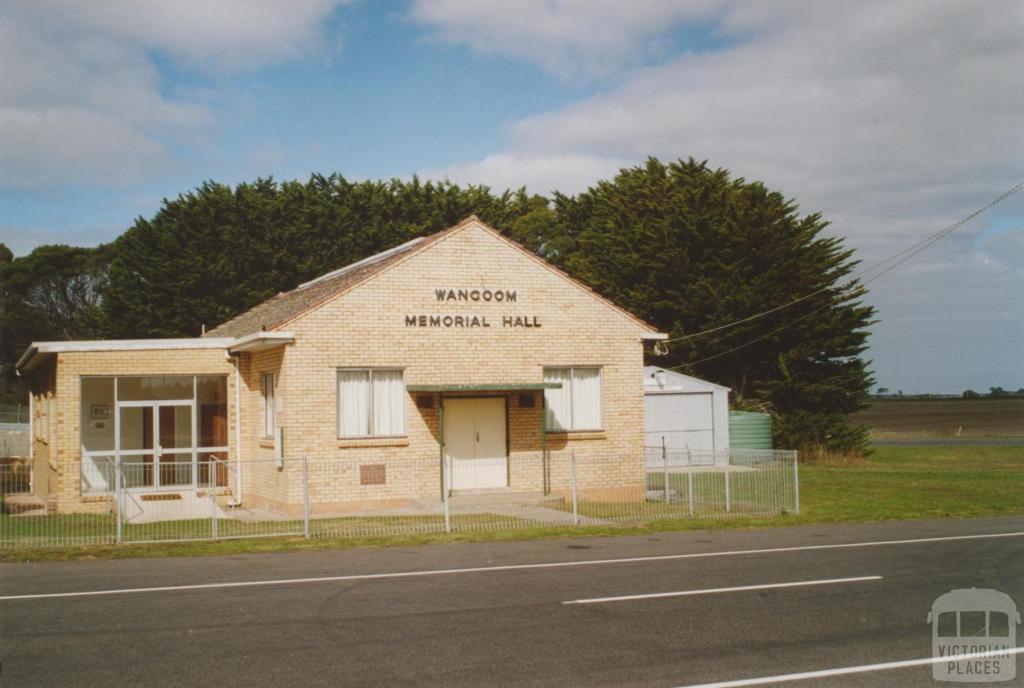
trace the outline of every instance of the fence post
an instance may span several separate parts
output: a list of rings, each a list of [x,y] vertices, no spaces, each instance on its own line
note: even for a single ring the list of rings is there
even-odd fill
[[[446,453],[443,463],[443,469],[442,482],[444,487],[443,494],[444,520],[446,534],[451,532],[450,506],[449,501],[450,492],[448,483],[450,472],[450,458]]]
[[[731,511],[730,473],[731,459],[731,453],[726,456],[725,472],[724,476],[725,482],[725,505],[727,513]]]
[[[217,540],[219,535],[219,531],[217,514],[216,491],[215,466],[211,457],[207,464],[208,484],[210,492],[211,510],[211,539]]]
[[[794,501],[794,513],[798,514],[800,509],[799,500],[799,487],[798,464],[798,451],[792,451],[793,471]]]
[[[123,524],[122,520],[123,516],[122,468],[119,454],[115,454],[115,462],[114,466],[115,474],[115,502],[116,524],[116,544],[123,544]]]
[[[303,529],[303,535],[305,539],[310,539],[310,501],[309,486],[308,463],[308,455],[303,455],[302,459],[303,481],[304,512]]]
[[[576,471],[576,461],[575,452],[573,449],[570,454],[571,468],[572,507],[573,519],[573,525],[578,525],[579,523],[578,498]]]
[[[666,444],[665,437],[662,435],[662,448],[663,470],[663,486],[664,500],[666,504],[670,502],[669,483],[669,475]]]
[[[692,467],[692,454],[687,448],[686,452],[687,460],[687,472],[688,494],[688,504],[689,516],[693,518],[694,512],[694,489]]]

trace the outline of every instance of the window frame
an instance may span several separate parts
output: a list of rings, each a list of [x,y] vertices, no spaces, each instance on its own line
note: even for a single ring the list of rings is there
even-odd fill
[[[263,372],[261,375],[261,389],[263,408],[262,439],[273,439],[276,422],[276,375],[272,372]]]
[[[569,427],[556,428],[548,425],[545,430],[550,433],[591,432],[604,432],[603,367],[603,365],[543,365],[542,375],[546,378],[549,370],[569,371],[569,382],[568,397],[570,421]],[[578,427],[576,423],[576,411],[574,403],[574,394],[576,382],[576,370],[592,370],[597,372],[598,398],[598,410],[599,424],[595,427]],[[545,397],[544,414],[549,413],[550,407]]]
[[[403,438],[407,437],[406,418],[406,397],[408,393],[405,378],[405,368],[400,366],[347,366],[336,368],[336,436],[337,440],[386,439]],[[402,386],[401,421],[401,433],[377,434],[373,433],[374,421],[374,375],[378,372],[400,373]],[[342,426],[342,403],[341,374],[345,373],[362,372],[367,373],[367,428],[368,434],[344,434]]]

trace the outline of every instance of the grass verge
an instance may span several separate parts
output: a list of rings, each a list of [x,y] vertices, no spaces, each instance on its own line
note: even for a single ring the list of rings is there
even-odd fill
[[[0,550],[0,561],[107,559],[137,557],[188,556],[279,551],[308,551],[368,546],[417,545],[431,543],[513,541],[552,538],[610,536],[707,529],[761,528],[819,523],[975,517],[1024,514],[1024,450],[1018,447],[879,447],[865,463],[852,465],[801,465],[800,470],[801,513],[756,519],[738,515],[725,518],[688,518],[655,520],[645,525],[507,528],[496,522],[494,530],[396,535],[303,538],[288,536],[270,538],[133,545]]]

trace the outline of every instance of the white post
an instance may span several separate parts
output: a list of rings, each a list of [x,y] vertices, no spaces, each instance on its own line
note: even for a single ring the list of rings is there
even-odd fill
[[[210,492],[211,514],[211,539],[215,540],[218,539],[218,522],[217,515],[216,492],[215,466],[212,459],[208,461],[208,484]]]
[[[689,514],[692,518],[694,514],[694,489],[692,467],[692,454],[688,449],[686,450],[687,460],[688,503]]]
[[[309,486],[308,463],[308,455],[303,455],[302,459],[303,481],[304,511],[304,525],[303,534],[306,539],[310,539],[310,501]]]
[[[800,509],[799,500],[799,487],[798,464],[798,452],[793,450],[792,454],[793,468],[794,502],[794,513],[798,514]]]
[[[664,501],[669,504],[670,495],[669,492],[669,474],[667,456],[667,451],[665,437],[662,435],[662,448],[663,470],[663,485]]]
[[[114,477],[115,483],[115,501],[116,523],[116,543],[120,545],[123,541],[123,505],[122,482],[122,468],[119,453],[115,453],[115,473]]]
[[[443,464],[444,468],[443,485],[444,485],[443,496],[445,530],[446,534],[451,532],[450,508],[449,499],[449,495],[450,491],[449,487],[450,463],[450,457],[446,455]]]
[[[726,460],[724,477],[725,483],[725,506],[727,512],[731,511],[730,475],[731,454],[726,456]]]
[[[571,464],[571,477],[572,501],[573,525],[578,525],[579,523],[578,498],[577,487],[575,451],[573,449],[570,456]]]

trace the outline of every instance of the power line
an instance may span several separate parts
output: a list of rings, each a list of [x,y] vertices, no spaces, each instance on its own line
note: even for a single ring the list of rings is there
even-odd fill
[[[841,290],[851,287],[861,277],[895,260],[899,260],[878,274],[864,281],[864,285],[884,275],[906,262],[932,245],[944,238],[987,210],[1024,189],[1023,181],[972,213],[921,241],[875,264],[856,273],[837,289]],[[728,329],[767,316],[830,290],[829,286],[820,289],[797,298],[789,302],[741,319],[723,325],[682,336],[664,340],[665,344],[686,340]]]
[[[720,358],[758,342],[783,330],[826,308],[829,304],[826,303],[775,329],[737,346],[723,352],[694,361],[669,368],[670,370],[687,367],[691,367],[702,363]]]

